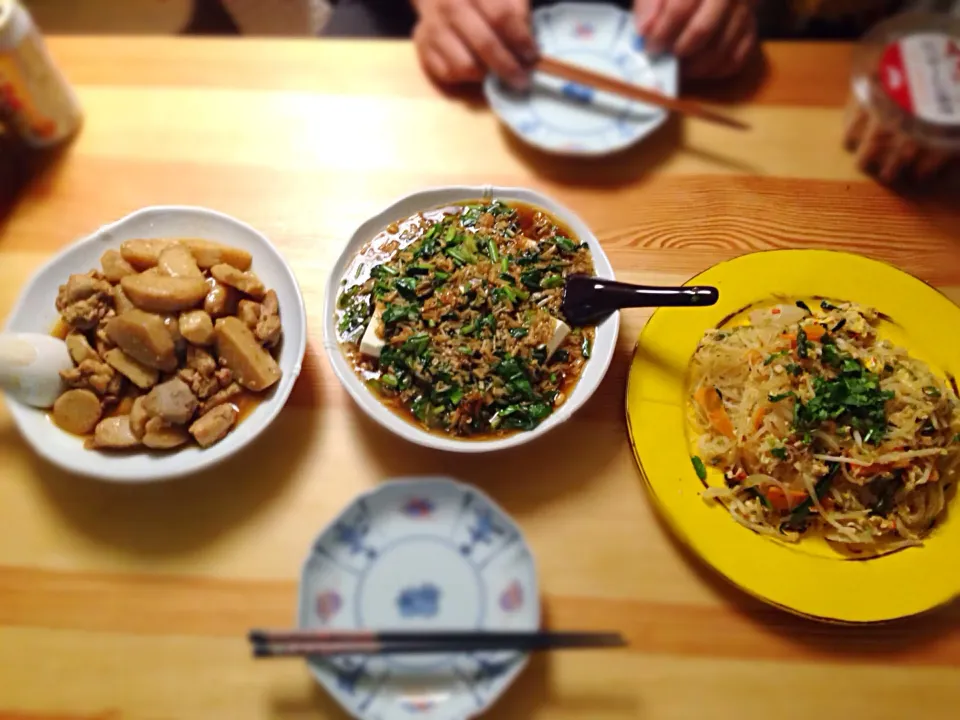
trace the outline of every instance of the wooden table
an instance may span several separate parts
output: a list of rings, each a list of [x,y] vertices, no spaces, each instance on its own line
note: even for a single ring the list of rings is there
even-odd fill
[[[809,718],[955,718],[960,711],[960,607],[885,627],[845,630],[803,621],[749,600],[674,544],[653,513],[626,441],[623,408],[626,369],[645,314],[625,314],[617,356],[603,386],[573,421],[530,447],[471,464],[405,444],[365,419],[343,392],[323,357],[320,315],[326,270],[355,225],[399,195],[426,186],[456,183],[523,185],[540,189],[582,214],[604,245],[621,279],[677,283],[717,261],[751,250],[786,247],[846,248],[893,262],[960,299],[960,216],[948,194],[907,200],[862,177],[839,145],[850,48],[842,45],[770,45],[765,76],[756,78],[751,98],[741,87],[728,92],[729,109],[755,126],[749,135],[697,123],[673,123],[637,150],[610,161],[583,163],[541,157],[510,140],[480,101],[445,99],[423,79],[409,44],[162,39],[53,38],[51,49],[79,92],[87,117],[85,129],[67,155],[30,183],[0,223],[0,317],[5,317],[29,273],[69,241],[141,206],[166,203],[205,204],[250,222],[275,240],[297,271],[310,313],[310,344],[305,369],[287,409],[254,450],[216,470],[186,481],[140,487],[113,486],[68,476],[41,463],[23,446],[4,409],[0,419],[0,718],[149,718],[338,718],[342,715],[297,662],[253,663],[242,638],[247,628],[292,623],[299,566],[315,533],[354,495],[396,475],[448,474],[482,486],[521,522],[538,560],[546,619],[551,626],[622,628],[633,648],[619,654],[569,653],[536,658],[490,717],[571,720],[706,718],[801,720]]]

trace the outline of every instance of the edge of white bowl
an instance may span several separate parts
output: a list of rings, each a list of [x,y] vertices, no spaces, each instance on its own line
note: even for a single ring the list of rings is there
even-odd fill
[[[524,188],[485,186],[447,186],[424,189],[402,196],[361,224],[348,240],[329,273],[324,296],[324,348],[331,366],[343,386],[362,410],[382,427],[411,442],[428,448],[459,453],[479,453],[499,451],[529,443],[567,421],[594,393],[605,377],[615,353],[620,326],[619,313],[614,313],[598,326],[598,339],[600,329],[612,324],[612,338],[602,348],[596,341],[589,363],[601,368],[591,388],[573,401],[586,379],[582,374],[570,399],[533,430],[518,432],[503,438],[488,440],[458,440],[421,429],[387,408],[364,384],[349,365],[339,346],[335,321],[336,302],[343,274],[361,246],[393,221],[416,212],[441,206],[445,203],[483,197],[493,197],[529,203],[547,210],[570,226],[581,241],[588,243],[598,277],[615,279],[612,266],[595,235],[580,217],[556,201],[536,191]],[[406,206],[416,206],[410,212],[400,209]]]
[[[172,470],[164,469],[160,463],[156,469],[139,472],[135,478],[127,473],[115,471],[107,465],[98,466],[95,454],[91,454],[89,466],[79,467],[65,461],[24,429],[23,422],[27,413],[38,412],[8,397],[7,406],[21,436],[34,452],[48,462],[69,473],[100,480],[128,484],[136,484],[174,479],[197,473],[219,464],[252,444],[273,422],[284,407],[301,372],[307,346],[306,309],[301,289],[292,268],[280,252],[266,236],[254,227],[225,213],[200,206],[176,205],[157,205],[139,209],[67,245],[38,268],[23,287],[4,324],[4,332],[13,319],[23,311],[28,295],[47,273],[51,272],[68,254],[81,245],[112,241],[111,233],[144,216],[174,213],[195,213],[202,216],[213,216],[226,223],[233,224],[259,238],[272,254],[294,289],[302,321],[293,330],[300,336],[294,350],[296,361],[290,373],[292,379],[283,391],[278,388],[275,394],[268,402],[272,404],[269,414],[260,420],[262,426],[249,438],[235,447],[225,446],[221,451],[206,455],[207,450],[194,463]],[[285,342],[291,337],[284,323]]]

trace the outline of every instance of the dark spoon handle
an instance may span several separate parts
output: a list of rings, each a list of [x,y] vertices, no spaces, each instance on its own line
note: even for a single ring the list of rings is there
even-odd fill
[[[715,304],[718,299],[718,292],[715,287],[705,286],[672,287],[635,285],[597,278],[593,278],[592,282],[596,293],[596,305],[601,305],[610,310],[631,307],[672,307],[707,306]]]

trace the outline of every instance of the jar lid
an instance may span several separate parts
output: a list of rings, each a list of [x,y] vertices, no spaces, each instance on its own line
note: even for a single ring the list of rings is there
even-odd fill
[[[877,25],[866,34],[856,50],[852,77],[853,91],[860,102],[886,125],[897,128],[918,142],[950,150],[960,149],[960,19],[945,15],[928,13],[908,13],[895,16]]]

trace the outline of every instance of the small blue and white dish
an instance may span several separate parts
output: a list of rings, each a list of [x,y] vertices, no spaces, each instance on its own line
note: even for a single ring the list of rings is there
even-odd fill
[[[530,91],[514,92],[493,75],[485,79],[484,90],[490,106],[511,131],[524,141],[547,152],[561,155],[602,156],[620,151],[638,142],[663,124],[667,114],[664,110],[555,77],[534,73]],[[561,3],[537,9],[532,16],[533,31],[541,52],[546,55],[675,97],[678,91],[678,64],[675,57],[666,54],[653,57],[644,52],[643,39],[637,34],[633,15],[615,6],[601,4]]]
[[[539,594],[534,559],[517,525],[483,492],[445,478],[393,480],[357,498],[318,536],[302,570],[297,624],[303,630],[449,630],[532,631],[540,628]],[[353,656],[308,661],[312,674],[353,717],[363,720],[396,720],[413,716],[427,720],[461,720],[477,716],[491,706],[526,665],[526,653],[497,651],[454,654]]]

